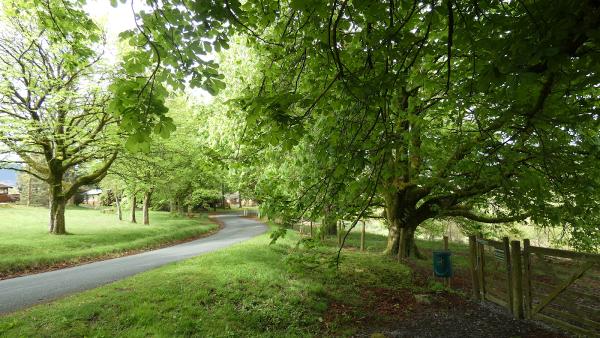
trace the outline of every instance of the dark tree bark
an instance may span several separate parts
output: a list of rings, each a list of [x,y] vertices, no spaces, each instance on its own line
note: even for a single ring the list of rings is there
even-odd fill
[[[390,193],[385,195],[386,209],[386,216],[389,226],[388,241],[385,253],[392,255],[397,255],[400,250],[400,257],[409,257],[413,256],[420,257],[420,254],[414,240],[414,235],[417,227],[424,221],[432,216],[427,210],[417,208],[417,199],[413,198],[410,191],[398,191],[400,192]]]
[[[62,184],[62,175],[58,173],[54,175],[50,184],[49,205],[50,212],[49,227],[49,231],[51,234],[55,234],[59,235],[66,234],[65,221],[65,210],[66,200],[63,189]]]
[[[123,220],[122,219],[122,213],[121,202],[121,198],[120,194],[116,193],[115,194],[115,201],[116,211],[119,221]]]
[[[137,223],[136,218],[136,205],[137,201],[135,193],[133,193],[131,197],[131,223]]]
[[[149,208],[151,199],[152,191],[148,191],[144,193],[143,204],[143,223],[144,225],[148,225],[150,224],[149,215]]]

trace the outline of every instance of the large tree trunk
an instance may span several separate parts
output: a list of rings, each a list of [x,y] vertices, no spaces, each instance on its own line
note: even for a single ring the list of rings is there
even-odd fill
[[[123,220],[122,219],[122,214],[121,201],[120,197],[121,198],[118,193],[115,193],[114,198],[115,196],[115,201],[116,211],[118,218],[119,221]]]
[[[400,257],[409,257],[413,256],[420,257],[420,254],[414,240],[414,236],[417,225],[414,224],[414,219],[409,218],[405,221],[392,220],[388,219],[389,224],[389,228],[387,246],[384,253],[392,255],[398,255],[398,251],[400,251]]]
[[[137,202],[135,193],[133,193],[131,199],[131,222],[133,223],[137,223],[136,218],[136,204]]]
[[[169,211],[171,214],[176,212],[176,203],[172,198],[169,203]]]
[[[242,203],[242,199],[241,192],[238,192],[238,196],[239,208],[241,209],[243,207]]]
[[[386,206],[386,217],[389,227],[387,246],[384,253],[392,255],[397,255],[400,250],[400,257],[409,257],[414,256],[420,258],[421,256],[414,240],[415,229],[427,218],[422,215],[418,214],[416,210],[416,203],[405,197],[406,192],[396,192],[398,193],[386,194],[385,198]]]
[[[148,191],[144,193],[143,204],[143,223],[144,225],[148,225],[150,224],[149,217],[149,208],[152,192]]]
[[[50,210],[49,231],[51,234],[55,234],[59,235],[66,234],[65,219],[65,210],[66,200],[63,194],[62,184],[60,180],[59,183],[52,183],[50,187],[50,195],[49,202]]]
[[[397,255],[399,247],[400,231],[401,225],[397,217],[398,201],[396,194],[392,193],[384,194],[385,206],[385,214],[388,225],[388,232],[387,245],[384,253],[391,255]]]
[[[400,238],[400,245],[399,249],[401,253],[401,257],[410,257],[423,258],[419,251],[414,238],[416,227],[410,226],[405,228],[404,229],[404,234]]]
[[[388,231],[387,245],[384,253],[391,255],[397,255],[399,247],[400,233],[400,227],[395,221],[388,218],[387,221],[389,226]]]

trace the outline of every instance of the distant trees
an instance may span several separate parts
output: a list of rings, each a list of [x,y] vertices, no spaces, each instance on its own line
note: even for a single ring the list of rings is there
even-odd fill
[[[25,173],[20,173],[17,176],[17,187],[20,193],[20,203],[29,206],[48,206],[49,201],[48,186],[45,182],[39,179],[32,175]]]
[[[49,231],[54,234],[65,234],[65,203],[83,186],[97,182],[105,176],[108,169],[117,156],[117,142],[116,117],[107,111],[107,103],[110,97],[106,90],[108,73],[101,66],[101,56],[98,52],[102,37],[98,27],[80,10],[70,6],[68,2],[13,2],[3,1],[2,28],[0,35],[0,141],[11,155],[1,165],[27,173],[47,183],[49,187],[50,212]],[[80,174],[70,182],[65,182],[65,174],[76,169]]]
[[[142,203],[143,224],[150,224],[149,211],[152,205],[168,205],[171,212],[183,214],[197,206],[207,207],[220,200],[222,183],[225,177],[225,173],[219,153],[209,146],[207,138],[208,129],[219,129],[218,125],[209,125],[201,122],[208,116],[201,116],[200,108],[189,103],[184,96],[180,96],[166,101],[170,110],[166,118],[172,119],[177,128],[168,138],[156,138],[147,142],[145,151],[124,151],[109,170],[109,179],[102,185],[112,190],[127,194],[131,209],[131,221],[136,223],[135,212],[136,202],[141,199]]]
[[[162,184],[161,176],[165,174],[164,169],[161,165],[161,159],[154,150],[146,153],[138,152],[129,152],[125,151],[109,170],[111,178],[108,186],[111,191],[115,193],[115,203],[120,211],[120,195],[127,194],[131,208],[130,213],[130,221],[136,224],[136,209],[139,195],[142,195],[143,224],[150,225],[149,212],[152,194],[155,188]]]
[[[115,199],[119,216],[122,197],[126,193],[130,199],[132,221],[135,221],[137,200],[142,199],[144,223],[149,224],[149,211],[152,200],[167,202],[180,212],[198,205],[214,205],[227,178],[227,164],[223,161],[230,155],[221,153],[222,146],[211,148],[216,138],[204,139],[208,125],[202,130],[192,123],[203,123],[185,103],[170,101],[176,114],[169,114],[165,102],[170,93],[183,91],[186,85],[204,88],[213,94],[225,86],[214,62],[199,57],[226,47],[228,26],[221,21],[228,14],[216,3],[205,13],[202,27],[191,25],[175,34],[158,30],[188,20],[196,20],[198,16],[187,16],[181,5],[161,4],[160,16],[153,17],[140,12],[136,22],[138,29],[121,34],[121,38],[130,45],[122,51],[119,64],[109,70],[102,65],[103,37],[100,31],[81,9],[82,1],[0,0],[3,4],[0,43],[0,150],[4,155],[2,165],[28,174],[49,185],[50,233],[66,234],[64,215],[66,202],[83,186],[95,184],[104,178],[112,165],[110,181],[104,185]],[[199,31],[207,32],[211,41],[197,41]],[[175,53],[169,52],[160,45],[165,43],[179,50]],[[179,133],[166,140],[175,129],[174,119],[180,127]],[[152,133],[166,139],[151,139]],[[180,48],[177,44],[195,42]],[[160,5],[152,3],[152,9]],[[70,180],[64,179],[74,173]]]

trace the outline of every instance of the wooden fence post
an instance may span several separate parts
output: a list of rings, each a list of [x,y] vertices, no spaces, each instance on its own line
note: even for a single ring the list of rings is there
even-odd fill
[[[365,251],[365,243],[366,229],[366,225],[364,219],[362,222],[362,227],[360,243],[360,249],[361,251]]]
[[[510,243],[509,238],[505,236],[503,239],[503,245],[505,264],[506,269],[507,285],[507,306],[510,312],[513,313],[513,297],[512,274],[512,266],[511,262]]]
[[[511,241],[511,254],[510,252],[511,260],[512,275],[513,297],[513,314],[515,318],[522,319],[523,317],[523,299],[522,276],[522,267],[520,245],[520,241]]]
[[[478,275],[477,270],[477,264],[478,260],[477,255],[477,250],[476,235],[469,235],[469,245],[470,267],[472,279],[473,293],[473,298],[480,300],[480,292]]]
[[[486,293],[485,274],[485,248],[483,243],[477,243],[477,253],[478,261],[477,268],[479,280],[479,286],[481,294],[481,300],[485,300]],[[483,241],[483,237],[482,233],[479,233],[478,238]]]
[[[531,271],[530,248],[530,239],[524,239],[523,244],[523,273],[524,271],[523,280],[523,296],[525,315],[527,319],[532,319],[532,310],[531,277]]]
[[[313,238],[313,222],[311,219],[310,224],[310,237]]]

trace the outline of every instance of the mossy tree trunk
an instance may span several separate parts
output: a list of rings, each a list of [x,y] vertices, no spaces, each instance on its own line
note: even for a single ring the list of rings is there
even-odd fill
[[[149,215],[149,210],[151,199],[152,194],[152,190],[151,190],[144,192],[143,203],[143,223],[144,225],[148,225],[150,224]]]
[[[115,193],[115,204],[117,216],[119,221],[123,220],[122,219],[122,213],[121,198],[120,193]]]
[[[392,255],[397,255],[400,250],[400,257],[410,257],[412,256],[421,257],[414,239],[415,232],[418,226],[424,221],[433,216],[433,214],[424,211],[417,208],[417,201],[411,195],[410,191],[401,191],[399,192],[389,193],[385,195],[386,209],[386,216],[389,227],[388,239],[385,253]]]
[[[49,207],[50,211],[49,228],[49,233],[59,235],[66,234],[65,219],[65,211],[66,201],[63,190],[61,177],[55,177],[55,181],[51,182],[50,190]]]
[[[131,201],[130,222],[133,223],[137,223],[136,216],[136,207],[137,201],[136,194],[132,192]]]

